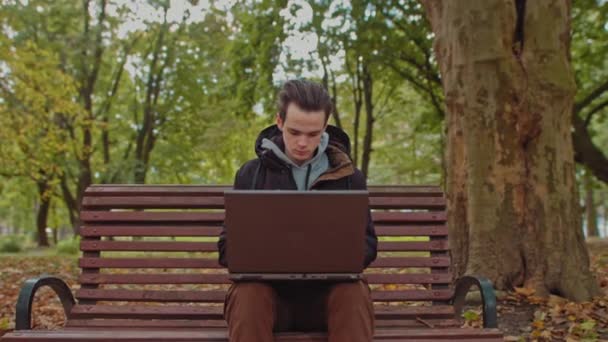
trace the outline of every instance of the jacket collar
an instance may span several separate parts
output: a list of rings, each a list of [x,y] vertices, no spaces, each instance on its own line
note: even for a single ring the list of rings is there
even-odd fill
[[[355,167],[350,156],[350,140],[345,132],[334,126],[328,125],[326,131],[329,135],[329,142],[326,151],[329,160],[330,168],[317,179],[315,183],[326,180],[335,180],[354,174]],[[261,131],[256,141],[255,147],[256,153],[262,162],[266,167],[274,169],[287,168],[288,165],[270,150],[262,147],[262,142],[265,138],[270,140],[284,151],[285,147],[281,132],[276,125],[272,125]]]

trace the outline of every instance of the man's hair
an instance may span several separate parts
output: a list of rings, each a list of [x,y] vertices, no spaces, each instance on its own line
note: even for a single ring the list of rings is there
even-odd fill
[[[322,85],[310,81],[297,79],[295,80],[290,80],[284,83],[281,90],[278,95],[278,113],[282,120],[285,122],[288,105],[293,102],[305,111],[323,111],[325,115],[325,122],[327,122],[333,106],[330,96]]]

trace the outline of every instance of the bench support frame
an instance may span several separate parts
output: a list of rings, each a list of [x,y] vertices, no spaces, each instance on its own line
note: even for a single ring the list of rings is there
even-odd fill
[[[484,277],[473,275],[460,277],[455,283],[453,303],[457,318],[461,316],[467,293],[470,291],[471,287],[475,286],[479,289],[481,296],[483,312],[483,328],[498,328],[497,321],[496,298],[491,281]]]
[[[16,305],[16,311],[15,330],[31,330],[32,305],[37,290],[42,287],[47,286],[53,289],[53,290],[58,296],[62,304],[66,318],[68,318],[73,306],[75,305],[75,299],[69,287],[62,279],[48,275],[43,275],[37,278],[28,279],[21,288]]]

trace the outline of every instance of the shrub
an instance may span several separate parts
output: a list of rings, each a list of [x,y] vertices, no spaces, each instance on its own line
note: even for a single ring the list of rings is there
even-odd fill
[[[23,237],[15,235],[12,235],[4,237],[0,237],[0,253],[17,253],[22,251],[24,242]]]
[[[78,237],[76,238],[68,239],[59,241],[56,246],[56,250],[58,254],[71,255],[77,255],[79,252],[80,238]]]

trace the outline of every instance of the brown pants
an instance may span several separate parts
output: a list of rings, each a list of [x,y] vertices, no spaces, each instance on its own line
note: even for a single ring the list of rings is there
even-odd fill
[[[327,331],[329,342],[367,342],[372,341],[374,326],[374,312],[369,288],[363,281],[340,283],[274,283],[250,282],[234,283],[229,290],[225,301],[224,312],[229,328],[229,341],[234,342],[274,342],[273,331]]]

